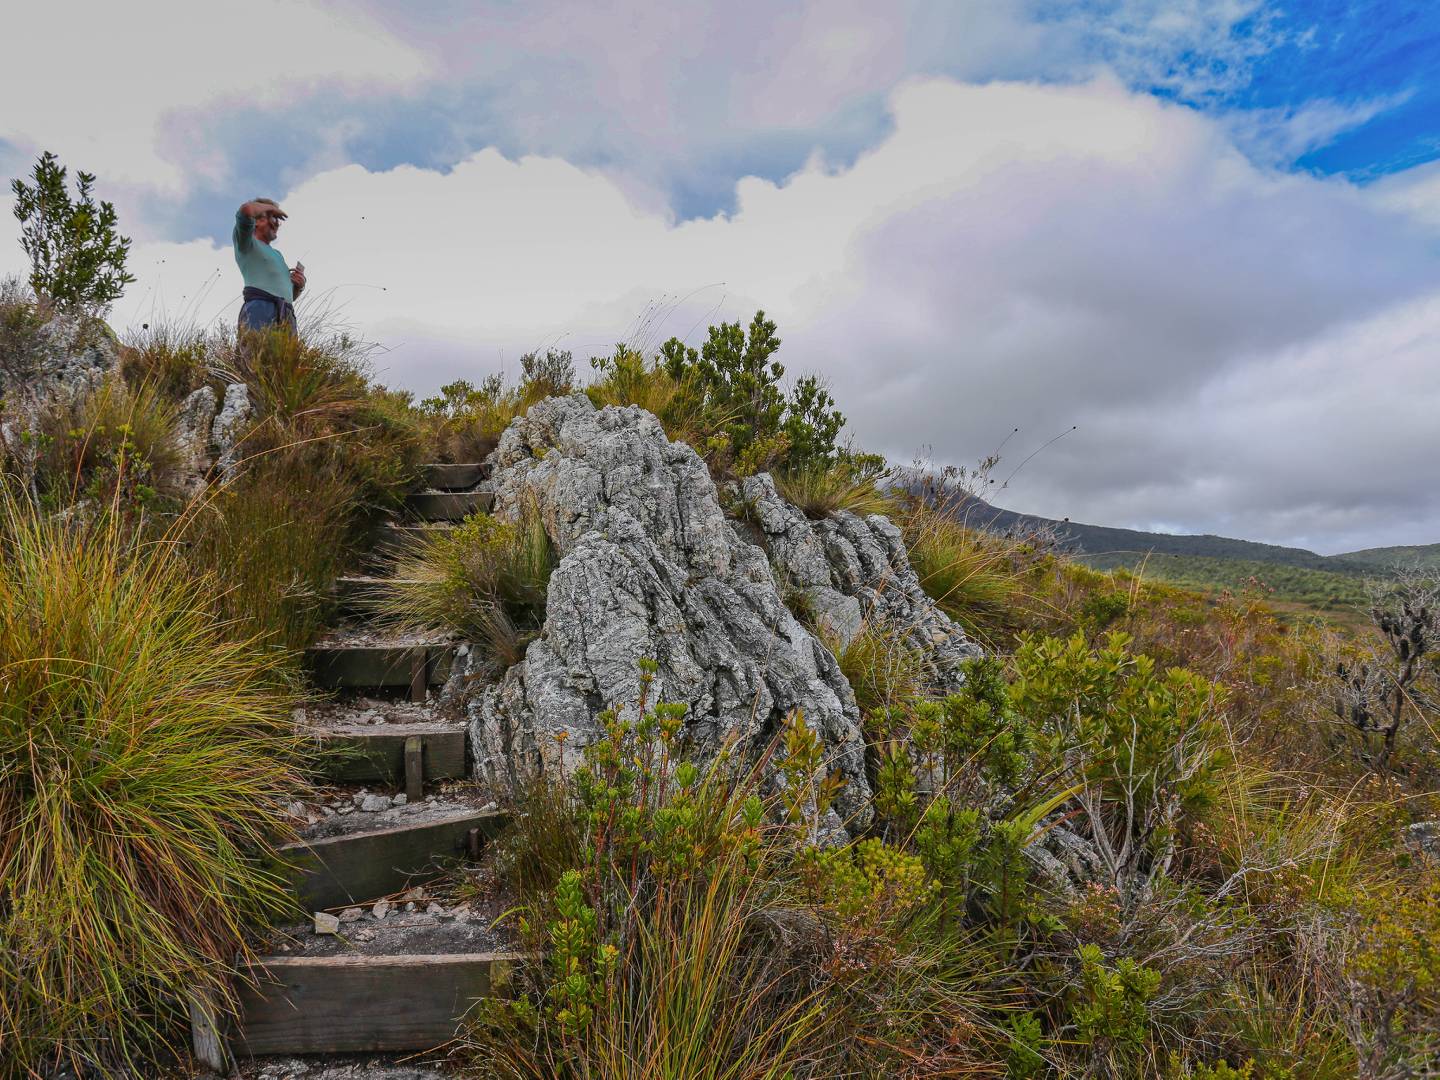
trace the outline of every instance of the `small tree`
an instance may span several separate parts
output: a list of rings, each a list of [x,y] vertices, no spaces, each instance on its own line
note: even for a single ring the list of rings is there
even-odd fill
[[[37,296],[63,310],[101,311],[121,295],[125,286],[136,279],[124,269],[131,239],[117,235],[114,205],[104,200],[97,205],[91,193],[95,175],[78,171],[78,200],[72,199],[66,183],[67,171],[49,151],[42,154],[33,170],[33,186],[18,179],[11,182],[17,200],[13,212],[22,225],[21,243],[32,265],[30,283]]]

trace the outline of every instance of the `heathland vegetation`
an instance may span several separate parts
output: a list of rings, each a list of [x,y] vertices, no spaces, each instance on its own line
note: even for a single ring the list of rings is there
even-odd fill
[[[566,352],[527,356],[519,382],[454,382],[422,401],[376,384],[355,341],[320,329],[238,345],[224,334],[152,329],[122,345],[115,372],[6,432],[0,539],[0,1076],[112,1075],[124,1062],[150,1076],[182,1053],[186,995],[204,987],[224,1001],[230,972],[285,905],[270,857],[287,834],[286,801],[305,789],[289,717],[301,694],[296,653],[326,622],[332,581],[372,519],[414,485],[421,460],[476,460],[535,402],[580,388],[598,405],[640,405],[700,454],[719,482],[766,469],[807,516],[884,511],[896,520],[925,591],[987,649],[960,689],[938,692],[904,640],[877,621],[835,651],[863,714],[873,823],[839,846],[815,842],[840,784],[802,716],[785,718],[763,762],[727,755],[702,768],[686,758],[685,709],[657,697],[643,665],[638,701],[597,718],[603,733],[572,778],[533,785],[483,874],[463,873],[451,887],[501,893],[507,930],[535,952],[514,998],[477,1009],[450,1055],[460,1075],[520,1077],[879,1077],[884,1076],[1394,1078],[1424,1075],[1440,1051],[1440,883],[1429,821],[1440,817],[1436,587],[1423,572],[1377,583],[1369,595],[1375,630],[1355,635],[1318,621],[1279,621],[1255,593],[1200,594],[1127,571],[1084,567],[1037,533],[990,534],[971,527],[921,482],[887,486],[884,462],[840,442],[845,420],[817,380],[783,381],[776,326],[759,313],[749,325],[714,326],[698,350],[672,340],[652,357],[621,345],[580,380]],[[554,553],[544,530],[523,513],[504,520],[479,515],[405,565],[390,617],[455,628],[504,670],[540,629]],[[187,473],[179,416],[190,394],[243,382],[256,409],[225,463],[197,487]],[[110,335],[94,315],[59,314],[46,296],[14,285],[0,302],[0,373],[26,372],[55,317],[84,319],[86,334]],[[1077,839],[1065,858],[1046,847],[1060,833]]]

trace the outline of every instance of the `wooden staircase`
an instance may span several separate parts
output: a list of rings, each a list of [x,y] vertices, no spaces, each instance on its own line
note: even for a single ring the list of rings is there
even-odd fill
[[[296,899],[314,921],[280,929],[238,988],[239,1016],[228,1025],[200,998],[189,1002],[196,1061],[224,1073],[240,1058],[258,1055],[420,1051],[447,1042],[478,999],[507,991],[513,965],[520,957],[491,927],[489,913],[461,904],[445,907],[425,892],[425,884],[459,861],[473,860],[506,823],[506,815],[471,794],[437,791],[437,784],[466,777],[464,720],[444,714],[434,697],[456,658],[457,643],[442,634],[402,636],[375,628],[367,611],[386,579],[360,574],[337,581],[336,599],[343,621],[306,651],[306,666],[316,687],[334,692],[334,700],[303,710],[298,722],[312,739],[312,770],[335,785],[366,784],[364,790],[328,789],[329,800],[297,805],[306,822],[297,841],[281,847]],[[481,465],[427,465],[426,488],[407,499],[404,519],[388,524],[376,544],[389,550],[491,505]]]

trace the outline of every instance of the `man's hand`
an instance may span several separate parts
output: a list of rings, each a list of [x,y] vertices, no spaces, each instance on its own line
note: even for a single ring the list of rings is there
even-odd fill
[[[255,202],[248,202],[240,208],[246,215],[256,220],[260,218],[272,215],[279,220],[285,220],[288,216],[284,211],[277,207],[268,204]]]
[[[290,271],[290,277],[296,296],[305,288],[306,282],[306,277],[304,271],[298,267]]]

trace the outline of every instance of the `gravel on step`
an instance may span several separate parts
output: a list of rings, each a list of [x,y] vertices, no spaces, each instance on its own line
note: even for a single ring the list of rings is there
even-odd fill
[[[313,922],[292,924],[278,929],[261,950],[272,955],[315,957],[340,956],[413,956],[482,953],[513,950],[515,944],[503,933],[491,928],[496,912],[467,903],[446,905],[432,902],[422,911],[419,904],[382,901],[364,907],[344,909],[335,932],[316,933]]]
[[[362,788],[358,791],[332,794],[325,798],[289,804],[288,810],[298,829],[300,840],[316,840],[334,836],[435,823],[457,816],[497,809],[494,800],[474,795],[431,795],[412,804],[401,794],[378,793]]]
[[[447,724],[463,728],[463,718],[449,716],[433,702],[414,702],[398,699],[385,700],[364,696],[358,696],[346,699],[323,702],[298,708],[293,711],[292,717],[297,726],[325,729],[349,729],[376,725]]]
[[[371,625],[344,625],[329,630],[312,645],[312,649],[373,648],[404,648],[420,646],[448,646],[457,640],[455,635],[444,631],[410,632]]]
[[[241,1080],[444,1080],[450,1074],[442,1068],[400,1058],[369,1055],[348,1055],[306,1059],[295,1057],[266,1057],[241,1062],[232,1077]]]

